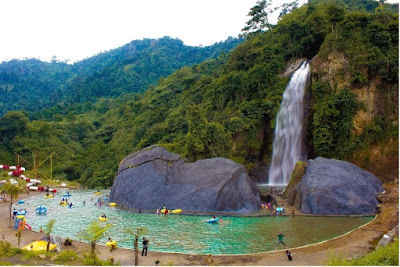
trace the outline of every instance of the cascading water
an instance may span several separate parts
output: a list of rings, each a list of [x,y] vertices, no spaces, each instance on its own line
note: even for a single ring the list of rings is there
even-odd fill
[[[290,180],[292,172],[297,161],[301,160],[303,113],[303,101],[305,88],[309,74],[309,65],[307,62],[303,62],[301,66],[293,75],[283,94],[283,99],[276,120],[275,135],[273,145],[273,153],[269,172],[268,185],[287,185]]]

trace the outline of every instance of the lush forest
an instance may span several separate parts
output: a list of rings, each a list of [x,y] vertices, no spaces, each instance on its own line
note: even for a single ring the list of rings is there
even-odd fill
[[[49,63],[35,59],[21,60],[13,60],[0,64],[0,115],[4,115],[8,110],[23,110],[31,112],[53,107],[61,103],[66,106],[76,103],[95,102],[100,97],[114,98],[126,93],[133,93],[145,91],[150,85],[154,85],[160,77],[165,77],[182,67],[202,62],[207,59],[216,58],[219,54],[227,52],[243,40],[235,38],[229,38],[225,41],[206,47],[185,46],[181,40],[168,37],[158,39],[146,39],[133,41],[121,47],[104,52],[71,65],[59,61],[55,58]]]
[[[150,52],[145,56],[139,53],[128,56],[131,51],[153,51],[152,40],[145,40],[139,46],[135,41],[123,47],[67,67],[68,71],[52,72],[53,76],[43,74],[44,78],[50,80],[57,75],[65,77],[63,84],[58,84],[63,98],[57,103],[41,103],[49,108],[36,111],[23,106],[24,101],[11,109],[21,108],[26,111],[8,111],[0,120],[0,158],[8,163],[14,160],[13,150],[28,157],[35,149],[43,159],[52,152],[56,152],[54,175],[60,179],[75,180],[92,187],[110,186],[116,173],[120,160],[132,152],[153,144],[159,144],[191,161],[213,157],[227,157],[245,165],[251,174],[268,165],[272,151],[272,142],[276,116],[288,78],[281,75],[290,61],[298,58],[328,60],[332,53],[342,53],[348,63],[346,70],[351,78],[350,87],[342,89],[324,80],[321,73],[313,73],[309,92],[308,123],[307,140],[310,157],[321,156],[350,160],[359,152],[375,144],[384,144],[394,139],[398,141],[398,108],[388,104],[359,132],[355,132],[353,122],[358,111],[366,109],[366,105],[357,99],[355,91],[377,78],[379,92],[386,97],[385,103],[396,103],[398,88],[398,6],[380,4],[371,0],[351,0],[313,1],[282,16],[278,23],[252,33],[245,34],[246,40],[238,45],[239,40],[231,40],[237,47],[230,52],[224,43],[216,51],[226,50],[216,58],[217,52],[204,49],[202,56],[189,50],[171,59],[161,54],[174,51],[167,43],[178,45],[174,40],[164,38],[158,41],[166,43],[155,52]],[[186,61],[178,63],[171,62],[184,57]],[[2,90],[13,90],[6,86]],[[38,82],[37,88],[43,89]]]

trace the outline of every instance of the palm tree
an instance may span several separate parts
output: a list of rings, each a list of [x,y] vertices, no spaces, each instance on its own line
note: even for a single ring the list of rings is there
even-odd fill
[[[3,185],[4,190],[10,195],[10,204],[9,208],[10,212],[10,216],[9,218],[11,221],[12,213],[13,198],[18,198],[18,195],[24,191],[25,190],[21,187],[15,184],[12,184],[9,180],[7,183]]]
[[[124,232],[128,235],[134,238],[134,242],[135,260],[135,266],[139,265],[138,264],[138,253],[139,255],[138,248],[138,240],[141,235],[144,235],[148,233],[148,229],[144,227],[137,227],[133,229],[129,228],[124,228],[123,231]]]
[[[100,239],[104,237],[106,231],[112,227],[112,224],[108,224],[104,225],[99,223],[100,222],[95,221],[88,225],[88,227],[84,230],[83,230],[78,233],[78,237],[87,241],[88,241],[91,246],[91,254],[95,256],[95,247],[97,243]]]
[[[55,219],[51,219],[45,226],[44,229],[44,233],[48,236],[47,251],[48,252],[49,252],[50,244],[50,235],[53,229],[53,227],[55,223]]]

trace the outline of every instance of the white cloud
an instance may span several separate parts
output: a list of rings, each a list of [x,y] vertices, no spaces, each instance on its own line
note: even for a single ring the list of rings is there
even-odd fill
[[[69,59],[75,61],[109,49],[115,48],[137,39],[168,36],[181,39],[188,45],[209,45],[224,40],[228,37],[238,35],[248,19],[247,15],[251,7],[255,5],[257,0],[106,0],[3,0],[0,3],[0,61],[16,58],[33,57],[39,57],[44,60],[48,60],[55,55],[62,60]],[[291,0],[280,1],[276,0],[280,4]]]

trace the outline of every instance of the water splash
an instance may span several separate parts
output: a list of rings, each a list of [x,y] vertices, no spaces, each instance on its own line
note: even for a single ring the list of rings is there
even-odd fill
[[[269,171],[268,184],[273,185],[286,185],[290,180],[292,172],[297,161],[301,159],[303,115],[303,101],[306,83],[309,75],[309,65],[306,61],[301,66],[293,75],[283,94],[283,99],[276,119],[275,136],[273,144],[273,154]]]

